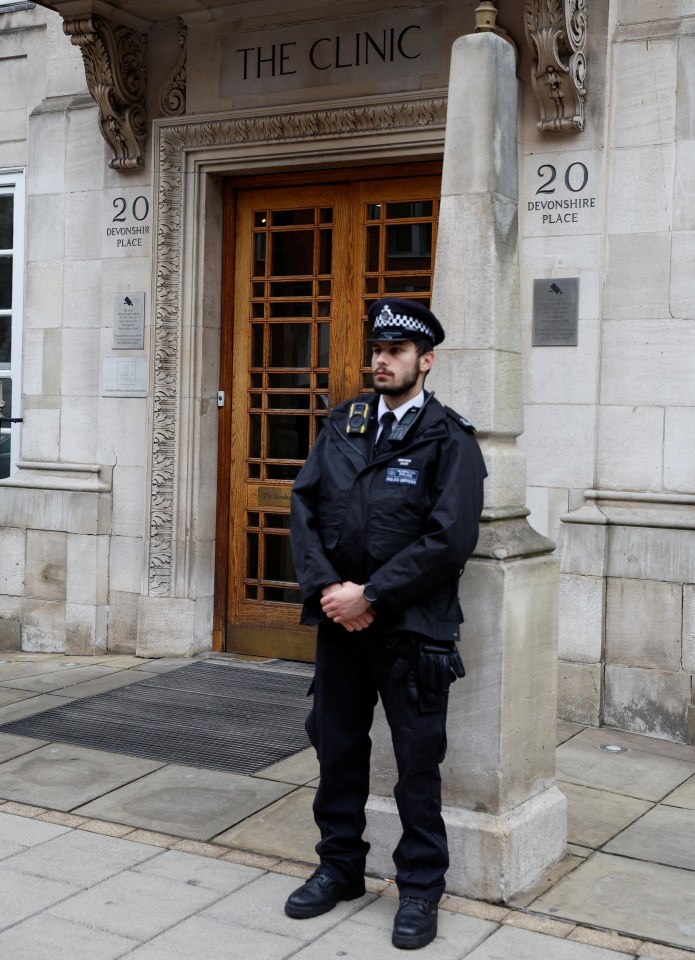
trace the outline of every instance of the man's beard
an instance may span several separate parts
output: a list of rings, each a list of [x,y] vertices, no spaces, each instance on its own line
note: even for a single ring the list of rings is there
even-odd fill
[[[419,362],[416,360],[411,371],[404,373],[400,383],[391,382],[384,384],[374,384],[375,392],[381,395],[392,396],[400,396],[410,391],[417,383],[420,373],[419,366]]]

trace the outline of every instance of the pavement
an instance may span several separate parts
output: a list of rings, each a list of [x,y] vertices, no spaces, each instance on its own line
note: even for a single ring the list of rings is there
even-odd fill
[[[15,960],[198,960],[372,958],[404,957],[389,942],[397,895],[391,878],[368,877],[366,895],[314,920],[291,920],[282,911],[285,897],[314,870],[316,834],[310,809],[319,769],[309,749],[250,776],[223,773],[0,733],[0,957]],[[417,954],[427,960],[612,960],[641,957],[657,960],[695,960],[695,747],[616,731],[558,723],[557,783],[569,800],[569,840],[566,858],[533,888],[503,906],[447,895],[443,898],[437,939]],[[5,652],[0,653],[0,724],[185,665],[191,660],[147,660],[126,656],[77,657]]]

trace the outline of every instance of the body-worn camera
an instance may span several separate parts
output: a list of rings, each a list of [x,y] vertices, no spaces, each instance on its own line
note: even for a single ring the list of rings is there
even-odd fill
[[[370,415],[370,405],[366,402],[353,402],[350,407],[347,421],[346,432],[351,435],[362,435],[367,431]]]

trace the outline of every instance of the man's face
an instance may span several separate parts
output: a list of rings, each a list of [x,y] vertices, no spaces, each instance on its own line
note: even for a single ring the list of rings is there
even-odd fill
[[[407,399],[419,393],[426,373],[433,364],[434,355],[431,350],[419,357],[414,341],[395,342],[377,340],[372,344],[372,368],[374,388],[377,393],[392,397],[402,396]]]

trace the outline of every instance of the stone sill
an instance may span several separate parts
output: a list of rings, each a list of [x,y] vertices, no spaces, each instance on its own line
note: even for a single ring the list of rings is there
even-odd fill
[[[51,462],[39,462],[19,461],[17,472],[9,478],[0,480],[0,487],[21,488],[64,491],[106,493],[112,491],[112,466]]]
[[[588,502],[578,509],[560,517],[563,523],[644,527],[668,529],[695,529],[695,495],[684,494],[597,490],[589,489],[584,494]]]

